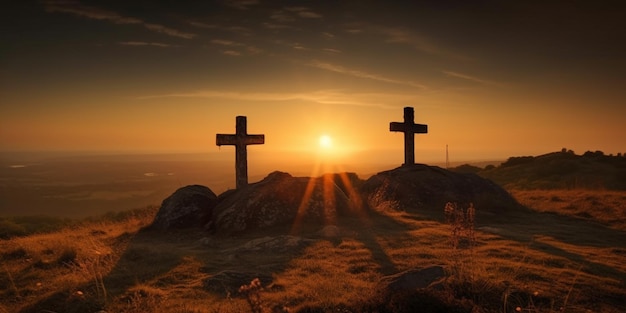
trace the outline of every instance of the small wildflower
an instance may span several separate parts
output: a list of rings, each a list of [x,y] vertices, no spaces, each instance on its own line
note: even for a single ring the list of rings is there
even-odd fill
[[[83,292],[79,290],[80,291],[76,291],[75,294],[78,296],[82,296],[85,294]]]
[[[517,312],[521,312],[522,310],[522,308],[518,306],[518,307],[515,308],[516,313]]]
[[[533,294],[534,297],[535,295],[535,297],[539,295],[539,291],[535,291]]]

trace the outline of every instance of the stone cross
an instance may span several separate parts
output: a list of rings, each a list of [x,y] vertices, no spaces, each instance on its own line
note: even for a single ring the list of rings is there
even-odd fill
[[[234,145],[236,149],[236,188],[240,189],[248,184],[247,159],[247,145],[258,144],[264,144],[264,135],[251,135],[247,134],[247,125],[246,116],[236,116],[236,134],[216,134],[216,142],[217,146],[226,145]]]
[[[411,107],[404,107],[404,123],[396,122],[390,122],[390,131],[395,132],[404,132],[404,138],[405,160],[404,165],[410,165],[415,164],[414,145],[414,134],[419,133],[427,133],[428,131],[427,125],[414,123],[414,109]]]

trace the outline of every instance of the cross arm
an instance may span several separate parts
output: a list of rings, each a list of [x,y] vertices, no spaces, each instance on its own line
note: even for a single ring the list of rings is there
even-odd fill
[[[427,133],[428,129],[427,125],[423,124],[409,124],[398,122],[391,122],[390,125],[390,131],[397,132],[423,133]]]
[[[216,144],[217,146],[226,145],[236,145],[237,143],[237,139],[236,135],[221,134],[217,134],[216,137]]]
[[[216,146],[227,145],[241,145],[241,144],[245,145],[264,144],[264,135],[246,135],[241,137],[236,135],[230,134],[216,134]]]
[[[258,144],[264,144],[264,135],[247,135],[244,140],[245,144],[249,145]]]

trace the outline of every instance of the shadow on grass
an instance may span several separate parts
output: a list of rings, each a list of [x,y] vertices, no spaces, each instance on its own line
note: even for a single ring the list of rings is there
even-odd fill
[[[354,239],[362,243],[371,253],[371,258],[378,266],[378,271],[383,275],[393,274],[399,271],[381,243],[387,239],[407,233],[411,228],[388,217],[364,208],[358,216],[339,216],[337,225],[343,234],[329,239],[316,233],[325,225],[312,224],[295,235],[304,239],[313,238],[307,243],[286,249],[278,246],[278,250],[256,251],[248,244],[264,238],[277,238],[289,235],[289,227],[282,226],[256,230],[244,233],[226,236],[217,235],[211,236],[199,230],[187,230],[167,232],[148,230],[141,230],[134,234],[126,233],[111,240],[110,244],[123,252],[107,274],[103,266],[89,271],[85,268],[88,281],[47,295],[41,300],[21,310],[20,313],[49,312],[94,312],[119,306],[120,299],[130,296],[129,292],[138,286],[158,286],[176,278],[180,271],[188,270],[194,281],[200,279],[204,283],[189,288],[201,288],[208,292],[212,292],[221,297],[223,293],[235,295],[239,286],[249,283],[248,274],[267,278],[263,285],[269,284],[273,274],[284,272],[292,260],[301,256],[306,248],[315,242],[326,240],[338,245],[346,238]],[[218,280],[223,276],[229,279],[233,278],[239,281],[215,289],[205,281],[210,278]],[[196,263],[193,267],[182,264],[193,258]],[[210,243],[203,243],[206,238]]]
[[[540,213],[528,211],[515,217],[510,221],[485,225],[497,229],[495,233],[509,239],[529,244],[529,248],[556,256],[565,258],[583,266],[582,270],[595,275],[617,279],[622,286],[626,286],[626,273],[620,269],[588,260],[584,255],[563,249],[552,244],[536,240],[537,237],[545,237],[552,238],[566,244],[583,247],[622,249],[626,248],[626,233],[597,223],[550,213]]]
[[[91,265],[85,272],[89,272],[89,281],[71,288],[54,292],[43,299],[19,311],[21,313],[58,312],[76,313],[83,312],[94,312],[104,309],[108,301],[123,294],[130,287],[142,282],[148,281],[168,272],[181,262],[182,257],[164,248],[162,234],[158,234],[148,231],[140,231],[133,235],[126,233],[114,239],[121,246],[125,246],[125,250],[117,262],[108,274],[102,273],[103,267]],[[77,267],[86,267],[86,265],[76,264]]]

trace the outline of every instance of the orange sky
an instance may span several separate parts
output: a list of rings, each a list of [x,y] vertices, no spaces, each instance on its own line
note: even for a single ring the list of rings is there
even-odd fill
[[[485,3],[442,5],[437,3],[384,5],[380,2],[347,1],[334,5],[306,2],[295,6],[292,2],[234,1],[178,6],[153,5],[149,8],[124,4],[44,1],[36,4],[16,4],[3,15],[2,49],[0,99],[0,149],[4,151],[25,150],[48,151],[98,151],[107,153],[164,152],[231,152],[232,147],[216,147],[215,133],[234,133],[236,115],[248,116],[248,133],[265,134],[266,144],[249,148],[263,162],[297,162],[301,157],[321,157],[340,160],[402,163],[403,135],[389,132],[389,122],[402,120],[403,106],[415,107],[415,122],[429,125],[429,134],[416,135],[416,162],[444,162],[446,143],[450,148],[451,160],[494,160],[516,155],[535,155],[567,148],[579,153],[597,149],[608,153],[626,152],[626,56],[624,10],[583,2],[544,4],[489,4]],[[333,147],[320,151],[319,138],[324,133],[333,139]]]

